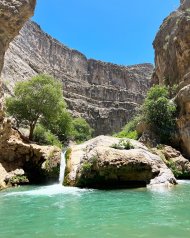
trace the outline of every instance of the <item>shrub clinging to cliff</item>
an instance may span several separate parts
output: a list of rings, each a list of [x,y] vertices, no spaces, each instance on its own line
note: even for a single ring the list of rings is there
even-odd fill
[[[142,108],[143,108],[143,115],[147,123],[150,124],[154,131],[159,135],[161,140],[163,143],[169,140],[173,132],[175,132],[176,124],[176,116],[175,118],[176,110],[176,106],[173,101],[170,100],[169,96],[169,92],[168,88],[164,86],[156,85],[150,89],[148,93]]]
[[[124,127],[122,131],[115,135],[120,138],[125,138],[138,139],[138,134],[136,130],[139,123],[143,123],[150,126],[152,131],[156,133],[162,143],[166,143],[170,140],[172,136],[176,131],[176,106],[174,102],[170,99],[171,95],[171,88],[164,86],[158,85],[154,85],[148,92],[144,102],[139,112],[139,115],[135,117]]]

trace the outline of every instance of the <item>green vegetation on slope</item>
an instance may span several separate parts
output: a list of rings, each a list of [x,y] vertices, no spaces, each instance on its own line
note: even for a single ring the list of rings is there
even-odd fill
[[[85,141],[85,140],[89,140],[91,138],[93,131],[93,130],[86,121],[85,119],[81,118],[75,118],[72,123],[72,130],[71,134],[74,139],[79,143]]]
[[[62,87],[60,83],[55,79],[47,75],[38,75],[27,81],[17,83],[14,90],[14,96],[6,98],[6,103],[7,113],[16,119],[17,125],[18,128],[23,127],[29,127],[30,132],[29,135],[29,139],[38,142],[39,144],[54,145],[61,147],[64,142],[69,140],[73,140],[79,143],[91,138],[93,130],[86,121],[82,118],[73,118],[69,113],[66,108],[66,104],[63,98]]]
[[[170,100],[169,94],[169,90],[167,87],[163,86],[156,85],[150,89],[148,93],[142,108],[143,108],[143,118],[144,116],[146,122],[151,125],[151,127],[155,132],[155,133],[159,134],[161,142],[164,143],[171,139],[172,134],[175,132],[176,128],[176,106],[173,101]]]
[[[14,90],[14,96],[6,99],[7,112],[14,117],[17,121],[18,125],[23,124],[29,126],[30,130],[29,139],[32,140],[33,136],[34,130],[38,121],[44,118],[48,118],[50,121],[54,119],[63,108],[65,108],[65,104],[62,96],[62,92],[60,83],[51,77],[46,75],[38,75],[27,81],[17,83]]]
[[[162,143],[165,143],[169,141],[176,130],[176,106],[172,100],[170,100],[170,90],[168,87],[156,85],[151,88],[148,92],[147,96],[140,110],[139,115],[135,117],[124,127],[122,131],[115,135],[120,138],[125,137],[133,139],[138,139],[139,136],[136,130],[138,123],[145,123],[150,126],[153,131],[159,136]]]
[[[141,121],[142,117],[141,116],[137,116],[135,117],[128,123],[126,125],[123,129],[122,131],[115,135],[116,137],[121,138],[125,137],[128,138],[137,140],[139,136],[136,130],[137,124]]]

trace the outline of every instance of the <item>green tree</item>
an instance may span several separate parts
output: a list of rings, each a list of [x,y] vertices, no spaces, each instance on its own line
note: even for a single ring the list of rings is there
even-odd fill
[[[61,85],[58,81],[51,77],[47,75],[39,75],[32,78],[31,80],[17,83],[14,90],[14,96],[6,99],[6,105],[8,114],[12,115],[17,121],[19,125],[20,124],[28,125],[30,128],[29,139],[32,140],[35,127],[38,121],[44,119],[48,119],[48,121],[54,121],[55,119],[60,113],[66,105],[63,98],[62,92]]]
[[[62,144],[57,137],[57,136],[52,133],[46,128],[42,125],[41,124],[37,124],[35,128],[33,137],[34,141],[42,145],[52,145],[57,146],[61,148],[62,148]]]
[[[72,129],[71,135],[73,138],[75,140],[80,143],[81,142],[88,140],[91,138],[92,138],[93,129],[90,126],[86,121],[85,119],[81,118],[75,118],[72,123],[73,128]]]
[[[142,108],[145,120],[150,124],[155,132],[159,134],[162,141],[163,142],[165,142],[169,140],[173,132],[175,131],[176,127],[176,105],[170,100],[169,95],[168,87],[156,85],[150,89],[148,93]]]
[[[113,135],[119,138],[124,138],[124,137],[137,140],[139,136],[136,130],[137,124],[142,120],[142,116],[141,115],[137,115],[139,116],[136,116],[125,125],[119,133]]]
[[[54,120],[50,122],[47,120],[42,120],[42,124],[54,134],[58,137],[60,141],[65,142],[63,141],[68,140],[71,136],[73,129],[73,119],[69,112],[65,109],[63,110],[62,110]]]

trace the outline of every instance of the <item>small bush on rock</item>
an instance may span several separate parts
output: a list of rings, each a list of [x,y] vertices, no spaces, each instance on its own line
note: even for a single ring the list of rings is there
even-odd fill
[[[88,162],[84,162],[82,166],[82,171],[85,172],[90,172],[92,167],[92,164]]]
[[[127,138],[136,140],[140,137],[139,136],[136,130],[137,125],[141,120],[142,119],[140,115],[139,115],[135,117],[130,121],[126,124],[126,125],[122,130],[122,131],[114,135],[117,137],[120,138]]]
[[[71,155],[72,151],[72,149],[70,148],[68,148],[65,155],[66,161],[70,160]]]
[[[29,182],[28,178],[24,175],[16,175],[12,177],[9,182],[13,185],[21,184],[25,184],[29,183]]]
[[[111,148],[123,150],[127,150],[134,149],[134,147],[129,140],[125,140],[124,139],[120,140],[118,144],[113,144],[111,147]]]
[[[40,124],[36,126],[34,133],[34,140],[38,143],[42,145],[51,145],[58,146],[60,149],[62,146],[62,145],[60,141],[59,141],[57,137],[48,130],[41,125]]]

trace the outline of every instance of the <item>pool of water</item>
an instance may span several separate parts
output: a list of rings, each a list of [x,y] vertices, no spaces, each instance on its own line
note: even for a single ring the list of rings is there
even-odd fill
[[[106,237],[151,238],[190,238],[190,182],[183,181],[177,186],[169,190],[162,189],[158,190],[137,189],[105,191],[61,187],[60,185],[56,185],[43,187],[34,187],[28,186],[14,189],[10,189],[0,193],[0,237],[5,238],[52,238],[56,237],[81,238],[102,238]]]

